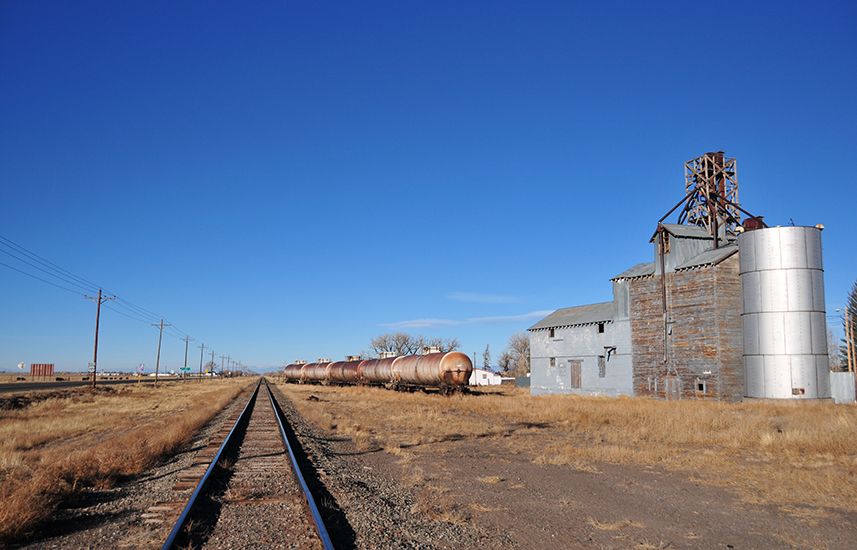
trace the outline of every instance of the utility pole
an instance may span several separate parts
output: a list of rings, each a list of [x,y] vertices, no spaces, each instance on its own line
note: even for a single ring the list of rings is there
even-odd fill
[[[227,356],[227,364],[230,365],[231,365],[231,357],[229,356]],[[223,368],[221,365],[221,376],[223,376]],[[231,369],[231,366],[230,367]]]
[[[220,356],[221,362],[221,374],[222,376],[223,368],[223,361],[229,356],[223,355]]]
[[[188,349],[189,341],[193,340],[189,336],[185,336],[184,340],[186,345],[185,347],[184,362],[184,368],[182,371],[182,378],[184,379],[186,376],[188,371],[187,368]]]
[[[848,342],[851,348],[851,372],[857,372],[857,346],[854,345],[854,316],[850,314],[851,321],[848,325]]]
[[[211,358],[211,368],[214,369],[215,367],[214,359],[215,357],[215,353],[212,349],[210,352]]]
[[[204,350],[206,347],[204,343],[199,346],[200,350],[199,377],[200,382],[202,380],[203,370],[203,356]]]
[[[86,299],[94,300],[97,304],[94,343],[94,347],[92,364],[90,376],[92,377],[91,386],[94,390],[96,386],[97,362],[98,342],[101,304],[109,300],[115,299],[115,296],[103,296],[102,289],[100,287],[96,297],[85,296]]]
[[[158,324],[152,324],[152,326],[159,327],[159,337],[157,350],[155,380],[154,385],[157,386],[158,379],[159,375],[159,363],[161,346],[162,340],[163,330],[165,326],[172,326],[169,324],[165,324],[162,318]]]
[[[848,361],[848,372],[855,372],[855,363],[854,334],[852,324],[854,323],[854,319],[850,316],[850,312],[847,306],[845,308],[845,357]]]

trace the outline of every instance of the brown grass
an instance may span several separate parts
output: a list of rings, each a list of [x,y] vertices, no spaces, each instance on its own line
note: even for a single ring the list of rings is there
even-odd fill
[[[416,499],[411,511],[416,514],[425,516],[433,520],[458,525],[466,525],[473,516],[453,498],[447,489],[434,486],[427,485],[417,490]]]
[[[807,505],[857,511],[857,411],[857,407],[820,402],[784,403],[758,402],[738,404],[694,401],[667,402],[640,398],[609,398],[566,396],[531,397],[526,391],[510,390],[494,395],[441,397],[436,395],[398,393],[374,388],[337,388],[314,386],[281,385],[301,412],[322,427],[336,426],[331,431],[388,449],[406,449],[457,440],[488,438],[506,445],[511,453],[525,453],[534,462],[597,473],[599,464],[632,464],[658,469],[684,471],[706,483],[732,488],[748,501],[786,506]],[[306,401],[309,392],[318,396],[321,401]]]
[[[156,389],[149,386],[114,388],[104,388],[94,393],[70,392],[69,396],[38,401],[25,408],[0,412],[0,503],[0,541],[23,536],[54,512],[59,505],[87,486],[108,487],[120,479],[141,473],[188,442],[199,429],[253,381],[245,379],[164,385]]]

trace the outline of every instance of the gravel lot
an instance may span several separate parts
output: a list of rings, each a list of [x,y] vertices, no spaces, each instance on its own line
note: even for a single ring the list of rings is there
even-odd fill
[[[857,548],[857,513],[834,505],[797,504],[786,506],[754,501],[731,489],[711,484],[704,471],[669,470],[656,465],[591,462],[552,464],[539,459],[546,449],[568,435],[565,427],[536,423],[526,426],[498,424],[497,419],[454,410],[454,400],[443,414],[433,413],[428,404],[438,400],[417,394],[398,394],[388,400],[388,390],[373,391],[336,387],[281,385],[281,389],[305,415],[321,423],[298,421],[314,460],[326,470],[323,477],[354,530],[358,547],[420,546],[471,548],[828,548]],[[408,415],[427,415],[429,422],[450,425],[451,433],[444,437],[403,434],[402,410]],[[372,440],[394,431],[406,442],[397,447]],[[378,399],[378,414],[358,415],[374,397]],[[461,422],[496,427],[466,432]],[[373,511],[381,512],[382,525],[373,524]],[[504,399],[499,395],[466,399]]]
[[[316,467],[325,492],[316,495],[317,502],[323,505],[328,516],[328,528],[337,547],[380,548],[496,548],[513,546],[512,540],[498,529],[487,529],[471,523],[464,517],[451,517],[452,522],[434,519],[420,508],[426,504],[423,488],[407,486],[386,468],[387,459],[373,460],[372,453],[358,452],[350,440],[331,437],[297,414],[288,398],[278,389],[273,388],[285,414],[301,442],[304,452]]]

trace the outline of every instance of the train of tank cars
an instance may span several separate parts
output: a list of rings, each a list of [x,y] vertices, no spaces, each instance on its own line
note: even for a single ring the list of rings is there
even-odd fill
[[[319,360],[313,363],[297,362],[287,365],[282,373],[286,381],[297,383],[311,383],[331,385],[372,385],[401,390],[424,389],[438,389],[443,395],[462,390],[467,386],[473,367],[471,360],[465,353],[454,352],[418,354],[363,360],[355,357],[345,361],[335,361]]]

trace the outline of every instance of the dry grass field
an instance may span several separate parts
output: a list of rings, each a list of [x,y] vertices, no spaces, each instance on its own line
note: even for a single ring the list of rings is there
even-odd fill
[[[0,372],[0,383],[31,382],[44,382],[48,383],[53,381],[57,378],[61,378],[68,381],[81,381],[88,378],[87,373],[74,372],[72,373],[58,372],[53,376],[49,377],[45,376],[31,376],[28,371],[18,373],[12,372]]]
[[[78,489],[85,486],[107,487],[124,477],[139,474],[189,441],[194,433],[254,381],[247,379],[166,384],[157,387],[130,385],[119,387],[102,387],[94,393],[87,388],[54,393],[46,398],[35,393],[32,401],[7,399],[13,406],[0,408],[0,541],[24,535],[49,516],[62,503],[73,497]]]
[[[480,395],[444,397],[435,395],[399,393],[372,388],[341,388],[282,384],[282,388],[302,414],[326,430],[352,439],[360,450],[379,448],[407,460],[410,447],[448,441],[490,439],[508,447],[511,452],[525,454],[532,463],[555,465],[597,474],[601,464],[621,464],[660,468],[687,476],[695,482],[724,487],[736,492],[746,502],[778,505],[784,512],[796,514],[814,513],[808,507],[831,508],[854,512],[857,507],[857,407],[818,402],[790,403],[757,402],[736,404],[692,401],[668,402],[647,399],[558,396],[531,397],[526,390],[507,389]]]

